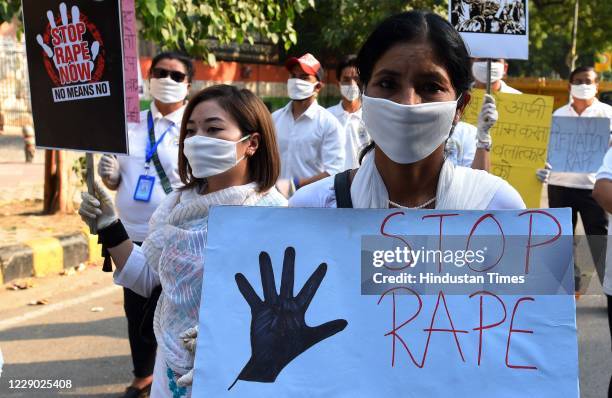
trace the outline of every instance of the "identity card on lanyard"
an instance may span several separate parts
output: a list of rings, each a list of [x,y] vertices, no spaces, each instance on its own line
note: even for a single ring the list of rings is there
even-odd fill
[[[162,142],[165,136],[173,126],[173,123],[167,128],[157,141],[153,143],[154,137],[154,124],[151,112],[149,110],[148,115],[148,119],[149,141],[148,139],[145,155],[145,159],[144,174],[140,175],[135,190],[133,199],[137,201],[149,202],[150,200],[155,183],[155,176],[149,175],[150,165],[151,161],[157,150],[158,145]]]

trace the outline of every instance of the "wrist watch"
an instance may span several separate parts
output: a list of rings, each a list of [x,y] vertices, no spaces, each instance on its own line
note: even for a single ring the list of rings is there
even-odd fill
[[[485,149],[486,151],[490,151],[492,145],[490,141],[489,142],[477,141],[476,147],[479,149]]]

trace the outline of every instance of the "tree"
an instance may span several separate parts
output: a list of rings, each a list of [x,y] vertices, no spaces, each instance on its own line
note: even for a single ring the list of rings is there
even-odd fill
[[[136,12],[142,38],[151,40],[164,49],[177,49],[182,50],[194,57],[200,57],[211,64],[215,64],[215,57],[209,48],[209,43],[214,42],[221,44],[236,43],[241,44],[246,40],[252,44],[256,37],[262,37],[275,43],[282,43],[286,50],[298,40],[293,24],[294,19],[305,10],[314,6],[314,0],[206,0],[202,1],[188,0],[135,0]],[[67,163],[62,152],[53,150],[46,153],[45,162],[45,172],[44,213],[67,212],[72,211],[72,202],[67,198],[66,187]],[[0,22],[21,21],[21,0],[0,0]]]
[[[408,2],[401,0],[317,0],[315,8],[306,11],[295,20],[299,39],[297,45],[291,49],[297,53],[311,52],[325,61],[333,63],[338,55],[356,53],[374,27],[387,16],[412,9],[431,10],[446,18],[448,2],[444,0],[415,0]],[[566,61],[570,50],[574,4],[575,0],[529,0],[530,32],[530,58],[526,61],[510,61],[511,74],[523,76],[560,76],[567,77],[569,71]],[[610,32],[612,28],[612,2],[608,0],[580,0],[578,35],[578,64],[593,64],[593,54],[612,49]]]
[[[569,74],[569,55],[571,48],[574,6],[576,0],[533,0],[530,9],[530,59],[526,61],[515,61],[511,63],[512,71],[519,75],[546,76],[559,76],[567,78]],[[578,65],[594,65],[594,54],[612,49],[612,38],[609,33],[612,29],[612,3],[608,0],[580,0],[577,45]]]
[[[389,15],[413,9],[434,9],[438,12],[443,13],[445,9],[442,1],[432,0],[417,0],[409,2],[398,0],[338,0],[332,1],[318,0],[314,8],[306,11],[296,19],[296,28],[299,37],[297,45],[292,48],[292,53],[301,54],[308,52],[314,53],[318,57],[328,62],[335,62],[337,55],[344,55],[357,52],[367,37],[373,30],[377,24]]]
[[[210,0],[204,1],[182,0],[136,0],[136,12],[141,22],[143,38],[161,44],[162,48],[180,49],[194,56],[203,57],[209,64],[214,64],[215,56],[209,49],[211,38],[220,44],[241,43],[246,41],[252,44],[258,34],[276,44],[281,42],[286,50],[297,41],[297,34],[293,26],[294,19],[309,8],[314,7],[314,0],[286,0],[282,1],[266,0]]]

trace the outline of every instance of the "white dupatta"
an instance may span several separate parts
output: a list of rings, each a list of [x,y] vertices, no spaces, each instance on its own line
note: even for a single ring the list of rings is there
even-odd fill
[[[453,210],[485,210],[504,181],[500,178],[483,171],[454,165],[448,158],[444,163],[439,178],[436,196],[435,208]],[[351,184],[351,197],[354,208],[389,208],[389,198],[387,189],[376,167],[374,159],[374,150],[370,150],[366,155]]]
[[[184,348],[178,334],[198,324],[203,272],[204,268],[208,215],[211,205],[254,205],[266,195],[255,191],[255,182],[247,185],[232,187],[206,195],[199,195],[195,189],[171,192],[155,212],[150,221],[150,234],[141,246],[148,265],[159,275],[162,291],[155,311],[154,322],[154,330],[158,346],[162,350],[168,366],[180,375],[187,373],[193,366],[194,356]]]

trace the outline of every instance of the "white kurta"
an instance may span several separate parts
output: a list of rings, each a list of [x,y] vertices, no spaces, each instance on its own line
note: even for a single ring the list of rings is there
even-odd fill
[[[116,208],[128,235],[133,241],[142,242],[147,237],[149,219],[166,196],[153,163],[150,164],[149,175],[154,176],[155,180],[151,197],[149,202],[136,201],[133,199],[139,176],[145,173],[145,153],[148,147],[149,139],[147,116],[149,111],[142,111],[140,115],[140,122],[136,124],[130,124],[128,131],[129,150],[130,155],[121,155],[117,157],[120,167],[121,180],[117,190],[115,202]],[[180,125],[185,107],[163,117],[152,102],[151,111],[154,121],[155,139],[159,140],[164,132],[168,131],[158,146],[157,151],[161,164],[171,184],[175,188],[182,185],[178,172],[178,146]]]
[[[331,107],[326,109],[336,117],[344,129],[346,142],[345,145],[345,151],[346,155],[343,170],[359,168],[359,156],[362,149],[370,142],[370,138],[368,134],[362,118],[362,108],[352,113],[347,112],[343,107],[341,102]]]
[[[281,161],[281,168],[280,179],[309,178],[324,172],[333,175],[343,170],[345,159],[345,136],[343,128],[335,117],[315,101],[302,115],[295,120],[291,109],[292,102],[272,114],[275,125]]]

